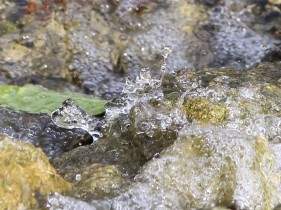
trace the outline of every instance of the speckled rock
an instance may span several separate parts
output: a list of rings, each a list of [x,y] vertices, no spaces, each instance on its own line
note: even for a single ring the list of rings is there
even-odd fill
[[[46,153],[48,157],[53,158],[80,145],[86,144],[90,144],[92,141],[92,139],[87,132],[80,129],[67,130],[62,128],[57,127],[51,120],[51,117],[47,115],[40,115],[24,113],[18,113],[14,111],[10,110],[6,108],[0,108],[0,113],[1,117],[0,124],[0,133],[5,134],[9,136],[20,140],[26,142],[30,143],[37,147],[40,147]]]

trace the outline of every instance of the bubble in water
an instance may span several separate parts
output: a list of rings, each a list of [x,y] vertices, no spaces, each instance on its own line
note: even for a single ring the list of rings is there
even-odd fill
[[[80,181],[81,179],[81,174],[76,174],[75,179],[76,181]]]

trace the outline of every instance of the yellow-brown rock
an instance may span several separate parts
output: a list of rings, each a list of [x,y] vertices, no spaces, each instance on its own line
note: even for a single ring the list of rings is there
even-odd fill
[[[195,98],[187,99],[184,104],[183,108],[188,118],[198,121],[201,124],[219,124],[223,122],[226,118],[227,116],[227,109],[223,104],[212,102],[206,99],[198,97],[199,98]]]
[[[56,173],[56,170],[51,166],[47,157],[42,151],[42,150],[29,144],[13,140],[6,136],[0,135],[0,209],[29,209],[37,205],[37,202],[34,196],[36,191],[42,195],[47,195],[53,192],[64,192],[71,189],[71,185]]]
[[[72,182],[74,187],[74,191],[77,196],[86,198],[89,196],[93,196],[96,198],[102,198],[106,196],[111,196],[115,195],[118,190],[126,183],[126,181],[119,169],[114,165],[93,164],[93,165],[87,167],[83,167],[79,172],[76,168],[71,168],[68,173],[64,176],[67,180]],[[72,179],[75,173],[75,180]],[[78,173],[75,172],[78,171]]]

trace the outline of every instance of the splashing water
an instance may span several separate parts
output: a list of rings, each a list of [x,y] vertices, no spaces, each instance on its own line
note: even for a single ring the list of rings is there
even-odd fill
[[[53,112],[51,116],[53,121],[57,126],[68,129],[80,128],[86,131],[93,137],[93,141],[94,141],[98,140],[101,136],[102,134],[97,130],[98,124],[98,122],[96,118],[92,117],[89,116],[83,109],[76,105],[74,103],[71,99],[69,99],[62,103],[64,104],[59,109]]]
[[[167,46],[163,47],[163,49],[161,51],[161,53],[164,59],[164,62],[168,57],[171,52],[172,54],[172,47],[168,46]]]
[[[172,51],[172,47],[165,46],[161,51],[163,58],[163,62],[160,69],[161,73],[161,79],[152,78],[150,68],[142,68],[139,73],[139,75],[134,82],[127,78],[123,90],[121,94],[121,101],[123,102],[118,105],[117,104],[107,103],[106,108],[106,118],[113,118],[117,116],[122,113],[123,114],[128,114],[132,106],[137,102],[144,101],[153,98],[157,100],[163,100],[163,93],[160,87],[161,87],[163,76],[166,72],[167,67],[166,66],[166,60]]]
[[[280,138],[281,134],[280,99],[280,87],[260,81],[260,77],[264,80],[267,75],[262,71],[256,70],[249,73],[234,72],[224,68],[218,74],[207,69],[199,70],[185,70],[172,74],[166,74],[163,80],[151,78],[149,69],[143,69],[134,83],[128,79],[119,102],[110,103],[107,108],[107,124],[116,123],[115,119],[124,114],[118,125],[128,123],[131,128],[131,133],[123,133],[122,140],[128,135],[132,145],[136,144],[143,151],[143,155],[149,160],[138,172],[128,190],[111,199],[93,200],[90,204],[82,203],[63,197],[52,197],[49,201],[54,205],[61,205],[66,206],[70,202],[74,202],[77,208],[93,209],[99,205],[116,209],[129,209],[133,208],[146,209],[155,209],[163,207],[163,209],[210,209],[217,205],[232,206],[237,209],[272,209],[281,202],[281,171]],[[123,132],[120,128],[113,127],[110,134]],[[240,81],[248,76],[251,75],[251,80]],[[178,130],[172,136],[167,132]],[[165,141],[165,146],[160,145]],[[166,141],[169,137],[172,141]],[[114,140],[119,138],[114,136]]]
[[[106,121],[100,121],[96,118],[87,114],[83,109],[76,105],[74,103],[70,98],[63,103],[62,107],[52,113],[52,120],[57,126],[68,129],[80,128],[88,132],[92,136],[94,141],[96,141],[103,135],[96,129],[101,126],[106,127],[106,124],[110,122],[115,119],[121,115],[128,115],[130,110],[135,103],[142,101],[146,101],[151,99],[162,100],[163,98],[163,94],[161,88],[160,89],[162,77],[159,79],[152,78],[151,73],[149,68],[142,68],[139,73],[139,74],[134,83],[127,77],[121,96],[120,102],[109,102],[105,105],[106,111],[105,117]],[[166,65],[165,61],[171,51],[172,51],[170,47],[165,47],[162,51],[164,61],[161,67],[162,74],[165,74]]]
[[[171,52],[172,54],[172,47],[169,47],[168,46],[164,47],[161,51],[161,53],[164,59],[162,65],[161,64],[161,69],[160,69],[162,74],[162,78],[163,76],[166,72],[167,69],[166,64],[166,60],[168,57]]]
[[[52,113],[52,120],[57,126],[68,129],[79,128],[86,130],[93,138],[95,142],[103,135],[98,130],[99,127],[107,128],[113,121],[121,116],[128,116],[133,106],[140,103],[145,104],[152,100],[164,102],[164,95],[161,88],[163,77],[166,72],[166,60],[172,51],[172,48],[167,46],[162,49],[161,53],[163,57],[163,62],[160,69],[162,74],[160,79],[151,77],[151,72],[149,68],[142,68],[139,73],[139,75],[134,82],[127,78],[119,101],[112,102],[108,102],[105,106],[106,111],[104,120],[100,120],[92,116],[90,116],[82,109],[79,106],[75,105],[71,99],[64,102],[62,107]],[[170,117],[165,115],[166,114],[157,113],[156,119],[161,123],[160,128],[164,131],[175,121],[182,121],[178,120],[181,113],[177,110],[173,110]],[[137,134],[147,133],[150,137],[154,135],[152,129],[157,127],[154,122],[147,123],[136,120],[136,125],[140,130]],[[170,119],[173,114],[175,120]]]

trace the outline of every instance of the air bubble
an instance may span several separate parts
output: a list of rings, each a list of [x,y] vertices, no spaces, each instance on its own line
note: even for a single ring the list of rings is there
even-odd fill
[[[75,179],[76,181],[80,181],[81,179],[81,174],[76,174]]]

